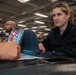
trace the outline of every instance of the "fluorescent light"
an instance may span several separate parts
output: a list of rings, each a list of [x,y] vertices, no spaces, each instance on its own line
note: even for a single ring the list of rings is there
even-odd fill
[[[24,30],[29,30],[29,28],[24,28]]]
[[[47,36],[48,34],[49,33],[45,33],[44,36]]]
[[[20,21],[17,23],[22,23],[26,21]]]
[[[1,26],[0,29],[3,29]]]
[[[35,13],[35,15],[46,18],[49,16],[39,13]]]
[[[42,34],[44,32],[39,32],[37,33]]]
[[[55,2],[59,0],[57,0],[52,0],[52,2]]]
[[[25,3],[31,0],[17,0],[22,3]]]
[[[37,27],[32,27],[32,29],[35,29],[39,27]]]
[[[35,23],[44,24],[46,23],[39,21],[34,21]]]
[[[34,32],[36,32],[36,30],[31,30]]]
[[[47,28],[46,28],[43,30],[51,31],[51,29]]]
[[[27,27],[25,25],[19,24],[17,25],[21,27]]]
[[[39,26],[39,28],[46,28],[48,26]]]

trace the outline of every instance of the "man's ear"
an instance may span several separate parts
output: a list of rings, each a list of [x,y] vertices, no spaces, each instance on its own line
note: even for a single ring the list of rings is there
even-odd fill
[[[67,15],[68,20],[70,17],[70,11]]]

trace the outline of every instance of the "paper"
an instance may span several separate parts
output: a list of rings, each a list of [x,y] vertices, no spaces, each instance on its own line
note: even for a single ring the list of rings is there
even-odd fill
[[[26,54],[20,54],[20,58],[17,60],[24,60],[35,59],[42,59],[42,57],[39,57]]]

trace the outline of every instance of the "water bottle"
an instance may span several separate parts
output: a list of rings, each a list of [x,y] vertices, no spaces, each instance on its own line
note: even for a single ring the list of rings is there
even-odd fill
[[[20,45],[22,41],[24,30],[22,29],[16,29],[12,31],[11,32],[9,36],[8,35],[7,42],[13,41],[14,42],[15,42]]]

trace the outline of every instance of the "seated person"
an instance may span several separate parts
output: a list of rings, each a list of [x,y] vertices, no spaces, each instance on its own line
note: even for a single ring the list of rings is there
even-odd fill
[[[42,50],[44,51],[42,52],[49,51],[53,53],[57,53],[55,52],[59,53],[63,53],[65,55],[74,56],[75,58],[76,54],[76,25],[74,25],[74,15],[72,11],[66,3],[59,3],[54,6],[52,11],[54,24],[55,26],[50,32],[46,39],[45,38],[43,42],[39,44],[39,48]]]
[[[19,28],[16,28],[16,23],[13,21],[7,21],[5,25],[5,31],[9,33],[9,35],[6,41],[8,42],[13,41],[20,45],[21,43],[22,36],[24,32],[24,30]]]

